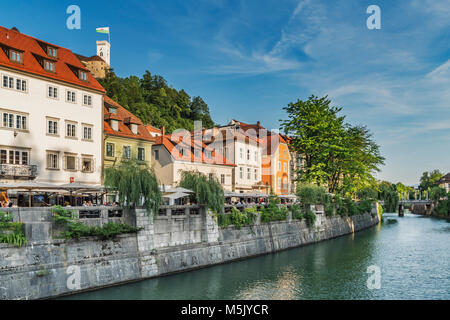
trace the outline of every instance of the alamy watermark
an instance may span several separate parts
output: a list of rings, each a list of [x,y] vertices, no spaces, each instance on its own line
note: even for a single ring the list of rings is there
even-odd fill
[[[67,19],[66,21],[66,25],[69,30],[80,29],[81,29],[81,10],[79,6],[75,5],[71,5],[67,7],[66,12],[66,13],[70,15]]]
[[[370,265],[367,269],[366,273],[370,274],[366,282],[367,287],[370,291],[375,289],[377,290],[381,289],[381,270],[379,266],[375,265]]]
[[[366,12],[367,14],[371,14],[367,19],[366,24],[368,29],[371,30],[377,29],[381,29],[381,10],[379,6],[375,5],[371,5],[367,8]]]

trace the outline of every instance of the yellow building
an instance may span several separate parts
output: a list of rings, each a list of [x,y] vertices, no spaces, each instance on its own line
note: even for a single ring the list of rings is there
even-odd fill
[[[109,167],[119,162],[123,159],[135,159],[139,162],[144,163],[151,167],[152,146],[155,142],[155,138],[151,136],[142,121],[109,97],[105,96],[104,101],[104,168]]]

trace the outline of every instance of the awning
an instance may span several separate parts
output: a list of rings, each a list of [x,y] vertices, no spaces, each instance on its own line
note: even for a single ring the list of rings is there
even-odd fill
[[[181,192],[175,192],[177,193],[167,194],[162,196],[162,198],[173,199],[173,200],[190,196],[190,194]]]

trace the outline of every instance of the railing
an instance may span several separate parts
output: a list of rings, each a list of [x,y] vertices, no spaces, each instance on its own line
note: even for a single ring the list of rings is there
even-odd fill
[[[200,215],[201,211],[201,207],[196,205],[164,205],[162,206],[161,206],[158,212],[158,216],[164,217],[175,216],[182,217],[180,216],[195,215]]]
[[[112,209],[108,210],[108,217],[111,218],[123,217],[123,209],[121,208],[117,208],[119,209]]]
[[[0,164],[0,176],[3,177],[25,178],[35,178],[37,175],[37,165],[24,165],[4,164]]]

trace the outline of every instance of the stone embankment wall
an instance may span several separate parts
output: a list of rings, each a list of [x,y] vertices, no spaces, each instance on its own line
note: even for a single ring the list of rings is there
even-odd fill
[[[51,212],[47,209],[35,208],[19,212],[11,209],[15,216],[15,221],[24,221],[29,242],[27,246],[18,248],[5,244],[0,244],[0,299],[36,299],[53,297],[88,290],[219,264],[296,247],[352,233],[376,225],[379,219],[375,209],[370,213],[345,218],[337,216],[327,217],[323,214],[318,214],[314,226],[308,227],[306,223],[293,220],[289,213],[287,220],[262,224],[258,220],[254,226],[237,229],[232,226],[223,229],[219,228],[213,215],[200,207],[167,207],[162,210],[158,216],[152,219],[145,210],[124,211],[120,217],[112,217],[107,208],[102,208],[94,218],[80,219],[90,224],[102,224],[111,220],[124,222],[144,228],[136,234],[122,235],[113,240],[100,240],[96,238],[84,238],[77,241],[55,239],[55,232],[51,217]],[[75,208],[75,214],[79,214],[79,210]]]

